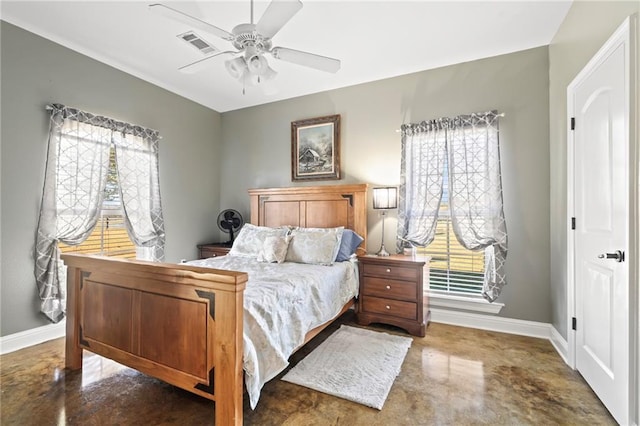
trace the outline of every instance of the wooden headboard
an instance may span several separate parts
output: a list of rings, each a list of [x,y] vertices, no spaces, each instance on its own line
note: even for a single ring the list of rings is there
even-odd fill
[[[315,186],[261,189],[249,189],[251,208],[251,224],[270,227],[285,226],[316,227],[334,227],[343,226],[354,231],[365,239],[358,249],[359,254],[363,254],[366,250],[367,226],[367,200],[368,184],[354,184],[350,185]]]

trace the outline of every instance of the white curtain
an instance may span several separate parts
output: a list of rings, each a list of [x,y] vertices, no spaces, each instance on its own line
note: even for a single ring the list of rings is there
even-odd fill
[[[400,199],[398,217],[399,250],[408,245],[426,246],[433,240],[443,192],[443,179],[448,179],[449,197],[449,208],[455,235],[461,245],[470,250],[485,250],[485,274],[482,294],[486,300],[495,301],[506,282],[504,267],[507,254],[507,234],[503,208],[497,112],[491,111],[402,126],[401,180],[399,194]]]
[[[498,114],[494,112],[465,115],[452,119],[447,137],[449,168],[450,211],[454,232],[461,245],[470,250],[485,250],[485,272],[482,296],[489,301],[496,300],[506,282],[504,269],[507,252],[507,232],[503,209],[503,203],[498,130]]]
[[[109,162],[111,131],[103,127],[94,125],[88,116],[79,116],[80,112],[63,108],[54,108],[51,113],[45,181],[35,248],[35,276],[41,302],[41,310],[52,322],[59,322],[63,317],[66,310],[66,269],[61,266],[58,246],[59,242],[71,245],[80,244],[89,236],[99,218]]]
[[[138,257],[148,260],[164,261],[164,241],[165,237],[160,195],[158,168],[158,140],[157,133],[140,130],[130,133],[115,133],[114,138],[118,176],[121,190],[121,195],[128,233],[137,248]]]
[[[125,215],[130,211],[132,218],[127,217],[127,224],[130,238],[138,245],[152,248],[153,260],[163,260],[164,246],[164,228],[161,209],[157,163],[158,133],[153,131],[60,105],[52,105],[51,111],[46,172],[35,249],[35,277],[41,303],[41,311],[53,322],[61,321],[66,311],[66,269],[60,260],[59,242],[76,246],[85,241],[95,226],[100,215],[109,164],[110,145],[115,142],[117,151],[123,158],[124,168],[131,170],[121,183],[120,187],[128,186],[123,197]],[[142,147],[138,151],[146,152],[145,156],[137,155],[133,161],[126,153],[138,144]],[[132,176],[140,169],[146,170],[137,181]],[[153,223],[154,238],[150,237],[148,222]],[[136,186],[140,185],[140,189],[129,189],[129,185]],[[135,169],[130,167],[132,161],[136,162]]]
[[[406,125],[402,125],[401,164],[401,172],[399,194],[398,227],[398,235],[402,237],[398,242],[398,251],[402,251],[405,241],[413,246],[426,246],[434,239],[439,210],[443,192],[443,177],[446,153],[446,122],[442,120],[432,120],[432,121]]]

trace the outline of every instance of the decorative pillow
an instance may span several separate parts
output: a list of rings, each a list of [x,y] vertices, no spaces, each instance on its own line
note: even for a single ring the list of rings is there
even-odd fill
[[[344,229],[342,226],[337,228],[297,228],[291,231],[292,240],[289,245],[286,257],[286,261],[290,262],[314,264],[330,265],[334,262],[339,249]]]
[[[288,235],[286,236],[270,236],[265,239],[261,250],[257,259],[260,262],[274,263],[273,262],[281,263],[285,260],[289,244],[292,237]]]
[[[349,229],[345,229],[343,233],[339,250],[337,256],[335,260],[338,262],[345,261],[349,260],[351,256],[355,253],[357,249],[364,239],[364,238],[355,232]]]
[[[236,237],[228,255],[232,256],[236,256],[257,258],[263,248],[264,241],[269,237],[283,237],[289,232],[289,228],[284,227],[278,228],[265,227],[249,224],[245,224],[241,229],[239,233]]]

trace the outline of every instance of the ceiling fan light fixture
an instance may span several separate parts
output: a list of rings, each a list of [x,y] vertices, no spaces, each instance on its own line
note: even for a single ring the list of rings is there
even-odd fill
[[[255,55],[247,60],[247,66],[249,70],[252,74],[261,75],[264,68],[266,66],[268,67],[266,60],[263,56]]]
[[[243,57],[239,57],[225,62],[225,66],[230,75],[235,79],[242,79],[244,75],[247,70],[247,66]]]
[[[260,76],[256,74],[252,74],[249,70],[248,67],[239,79],[242,83],[244,88],[245,87],[251,87],[255,86],[259,83],[260,79]]]
[[[261,78],[266,81],[272,80],[276,77],[277,73],[275,70],[270,67],[267,63],[263,70],[261,74]],[[261,58],[264,59],[266,63],[266,58]]]
[[[232,77],[238,80],[245,86],[254,86],[262,82],[274,79],[277,74],[277,72],[270,67],[268,61],[263,55],[256,54],[246,60],[245,57],[238,57],[225,63],[227,69]]]

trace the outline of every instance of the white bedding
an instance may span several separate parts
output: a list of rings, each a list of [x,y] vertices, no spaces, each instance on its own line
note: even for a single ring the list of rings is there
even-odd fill
[[[244,295],[244,332],[243,336],[244,352],[243,357],[246,385],[252,410],[256,405],[263,385],[287,367],[289,357],[303,342],[307,332],[335,317],[347,301],[357,295],[358,289],[357,265],[354,261],[337,262],[330,266],[290,263],[260,263],[250,258],[235,256],[225,256],[192,261],[188,264],[221,269],[248,272],[249,278]]]

